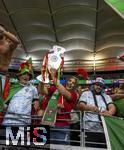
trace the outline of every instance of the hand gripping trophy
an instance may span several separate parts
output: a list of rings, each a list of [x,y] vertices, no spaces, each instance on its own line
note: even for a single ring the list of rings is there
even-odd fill
[[[43,60],[41,71],[41,75],[38,76],[37,79],[44,83],[48,83],[52,82],[51,75],[51,69],[55,69],[56,71],[56,77],[59,81],[60,79],[60,75],[63,68],[64,62],[64,56],[65,48],[64,48],[60,46],[55,45],[54,47],[47,52]]]

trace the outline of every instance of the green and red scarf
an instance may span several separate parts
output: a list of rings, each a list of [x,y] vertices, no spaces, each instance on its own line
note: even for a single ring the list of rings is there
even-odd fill
[[[54,125],[56,121],[57,112],[60,105],[61,107],[63,104],[63,97],[57,89],[53,94],[51,98],[48,103],[47,107],[44,113],[42,120],[42,124],[53,126],[54,126]]]
[[[4,90],[5,94],[4,92],[5,95],[4,96],[6,95],[7,96],[5,100],[5,97],[3,98],[1,95],[0,100],[0,112],[1,112],[5,111],[3,109],[4,104],[8,103],[17,92],[23,88],[23,86],[22,85],[18,83],[15,83],[11,85],[10,86],[9,88],[5,88]],[[7,91],[5,90],[9,90],[9,92]],[[8,93],[8,95],[6,94],[5,93]],[[6,87],[6,86],[5,85],[5,87]]]

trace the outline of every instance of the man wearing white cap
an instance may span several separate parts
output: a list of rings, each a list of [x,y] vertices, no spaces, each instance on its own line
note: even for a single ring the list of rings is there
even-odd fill
[[[98,77],[93,84],[90,91],[87,91],[83,92],[79,100],[79,109],[82,111],[89,111],[99,113],[102,115],[105,115],[110,116],[115,114],[116,110],[111,98],[111,97],[104,92],[105,87],[105,83],[104,79],[103,79],[99,77]],[[99,121],[99,119],[98,115],[90,114],[87,115],[86,114],[84,120],[87,121],[87,120],[94,121]],[[87,129],[91,128],[88,125]],[[94,128],[95,130],[95,127]]]
[[[78,105],[79,109],[83,112],[85,111],[89,111],[84,114],[83,119],[84,122],[85,120],[85,125],[82,127],[86,130],[87,132],[87,130],[92,132],[93,131],[98,132],[103,130],[101,124],[100,122],[99,124],[100,118],[100,116],[98,114],[105,116],[111,116],[115,114],[116,110],[116,109],[112,101],[111,97],[104,92],[105,88],[105,82],[103,78],[99,77],[98,77],[92,85],[90,90],[88,91],[83,92],[79,100],[79,104]]]

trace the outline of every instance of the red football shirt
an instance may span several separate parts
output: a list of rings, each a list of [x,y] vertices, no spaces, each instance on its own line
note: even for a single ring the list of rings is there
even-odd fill
[[[64,108],[62,108],[58,111],[57,116],[57,118],[56,125],[65,126],[70,124],[68,120],[70,120],[70,114],[71,110],[75,107],[77,101],[78,95],[77,97],[77,92],[73,90],[74,91],[69,92],[71,93],[71,99],[69,100],[65,98],[64,99]],[[49,95],[46,95],[43,101],[42,105],[42,109],[45,110],[47,106],[48,102],[51,97],[53,93],[54,91],[55,93],[56,87],[51,86],[49,89]],[[61,113],[65,113],[66,114],[61,114]],[[62,120],[62,121],[60,120],[61,118]],[[64,120],[66,121],[63,121]]]

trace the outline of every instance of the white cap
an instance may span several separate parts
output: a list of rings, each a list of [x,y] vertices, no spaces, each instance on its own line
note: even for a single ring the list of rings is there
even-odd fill
[[[101,84],[105,89],[105,80],[103,78],[99,77],[97,77],[94,83],[98,83]]]

